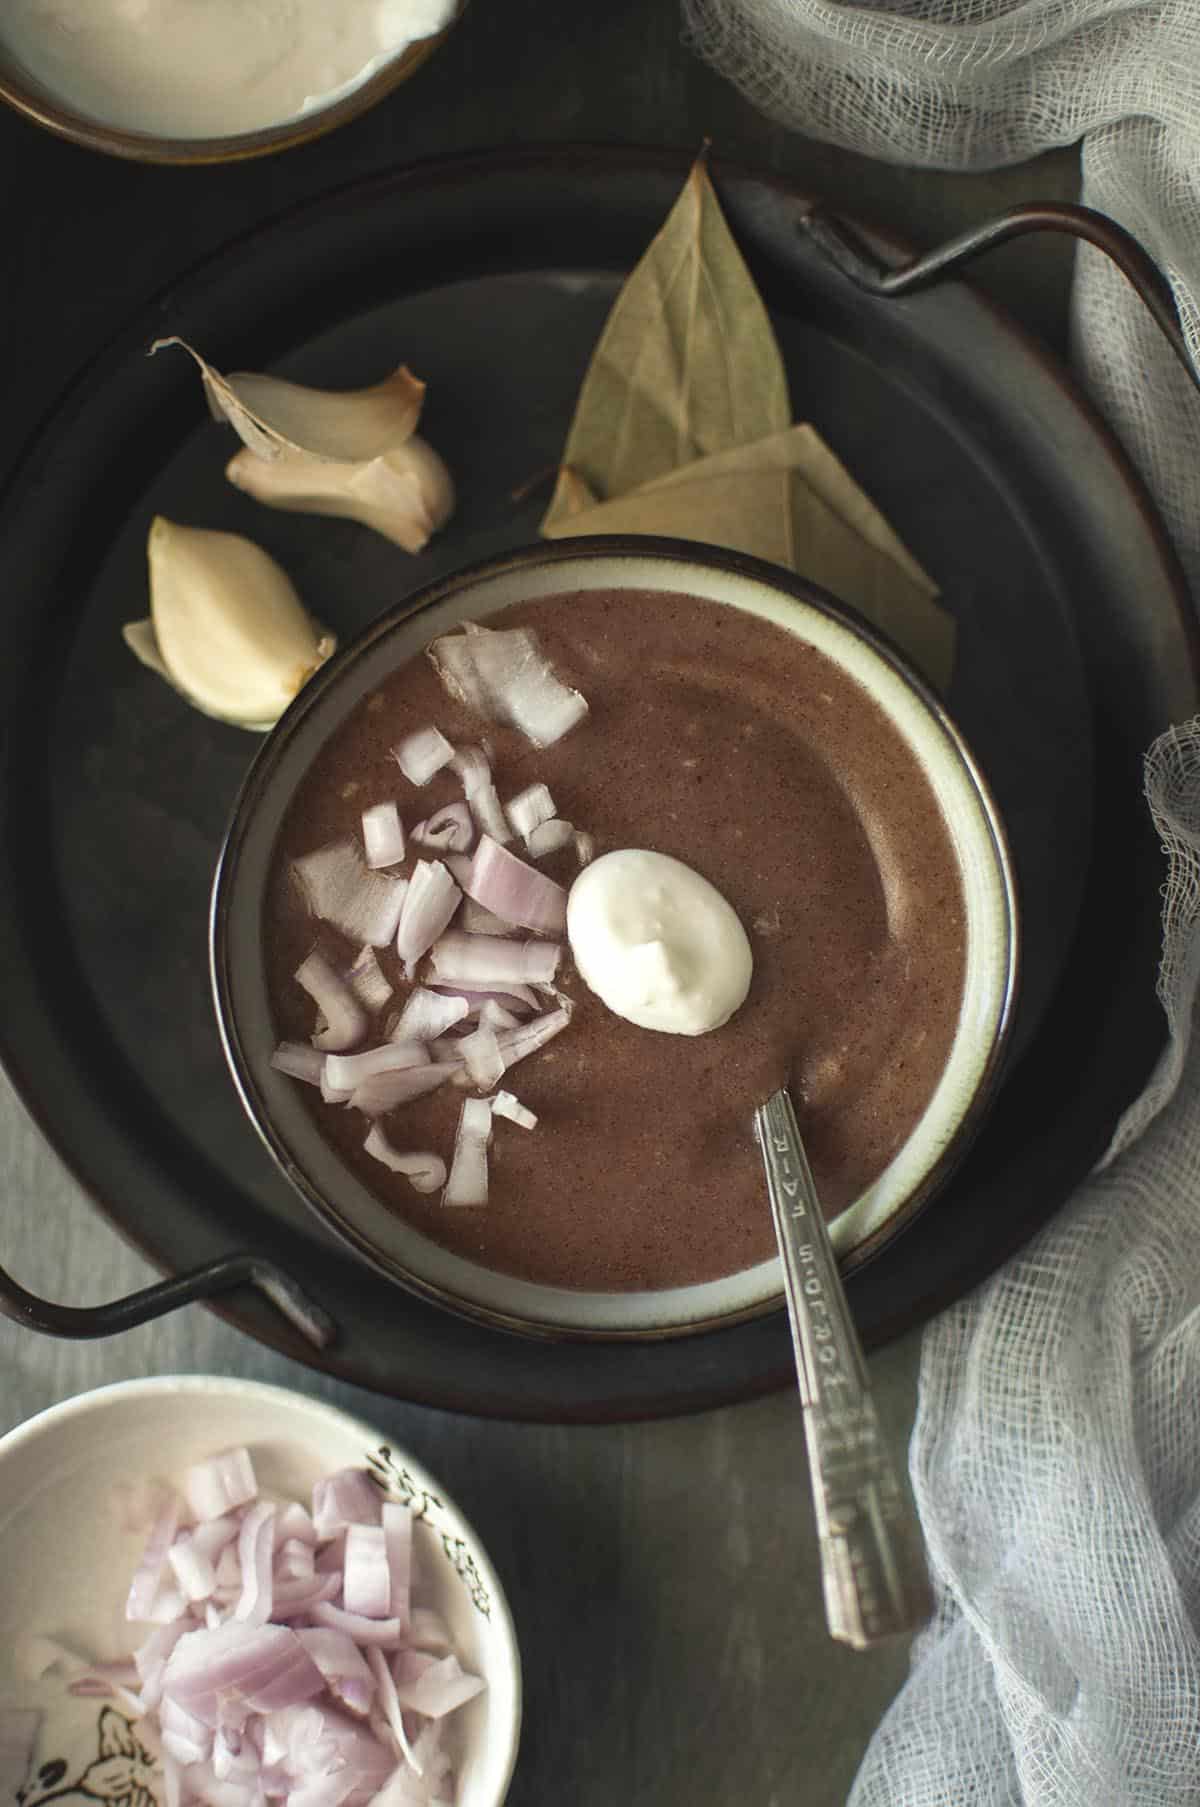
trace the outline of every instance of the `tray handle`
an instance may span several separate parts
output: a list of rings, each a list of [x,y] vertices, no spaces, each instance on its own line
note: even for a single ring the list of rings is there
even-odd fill
[[[1031,202],[1016,205],[1002,214],[896,267],[886,266],[855,231],[819,206],[807,208],[799,224],[816,248],[859,289],[881,298],[901,298],[927,288],[999,245],[1033,232],[1062,231],[1093,246],[1113,261],[1143,302],[1194,385],[1200,390],[1200,377],[1190,357],[1168,280],[1133,235],[1109,217],[1093,209],[1073,203]]]
[[[211,1299],[243,1286],[253,1287],[267,1299],[307,1341],[320,1350],[331,1345],[337,1336],[337,1324],[286,1272],[269,1261],[249,1253],[237,1253],[157,1283],[106,1304],[92,1307],[67,1306],[49,1301],[27,1291],[0,1266],[0,1313],[29,1329],[54,1337],[83,1340],[116,1335],[190,1303]]]

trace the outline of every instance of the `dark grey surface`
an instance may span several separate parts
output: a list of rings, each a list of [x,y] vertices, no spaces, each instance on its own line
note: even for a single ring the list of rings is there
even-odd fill
[[[95,1384],[133,1374],[209,1370],[270,1378],[351,1405],[428,1462],[474,1519],[509,1588],[524,1648],[529,1712],[513,1807],[693,1801],[700,1806],[841,1803],[867,1737],[904,1670],[901,1652],[859,1657],[830,1649],[822,1635],[798,1416],[788,1396],[672,1422],[594,1430],[482,1423],[388,1403],[324,1380],[265,1351],[196,1310],[108,1345],[54,1345],[0,1324],[3,1425]],[[439,58],[375,114],[327,141],[257,166],[196,171],[142,170],[60,145],[17,119],[0,117],[1,319],[5,354],[0,469],[8,466],[53,393],[142,299],[224,240],[303,198],[403,159],[535,138],[692,145],[708,133],[723,154],[775,170],[924,244],[1028,195],[1071,196],[1075,163],[1065,153],[1023,171],[958,179],[884,168],[770,128],[680,48],[674,0],[619,0],[586,9],[537,0],[478,0]],[[0,1180],[5,1258],[26,1285],[78,1302],[96,1301],[149,1276],[94,1216],[5,1091],[0,1107]],[[1070,250],[1049,240],[1000,253],[979,279],[1037,330],[1061,343]],[[910,1339],[873,1363],[885,1417],[899,1451],[911,1420],[915,1347]]]

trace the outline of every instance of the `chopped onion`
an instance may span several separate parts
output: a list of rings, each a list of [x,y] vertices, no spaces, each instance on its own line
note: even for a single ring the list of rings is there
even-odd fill
[[[301,1580],[311,1583],[315,1577],[315,1565],[313,1543],[299,1539],[283,1538],[280,1514],[277,1514],[275,1531],[276,1551],[275,1563],[277,1578],[285,1583]]]
[[[319,1085],[325,1058],[320,1051],[307,1044],[291,1042],[281,1042],[270,1056],[270,1065],[280,1072],[310,1084]]]
[[[471,859],[468,855],[452,853],[445,853],[442,857],[442,862],[461,889],[465,880],[469,875],[471,867]]]
[[[380,1126],[376,1122],[372,1127],[364,1143],[365,1151],[390,1169],[406,1176],[414,1189],[420,1193],[429,1193],[437,1190],[446,1182],[446,1164],[438,1155],[428,1152],[411,1153],[398,1151],[391,1146]]]
[[[384,1501],[381,1514],[389,1567],[391,1612],[407,1625],[410,1618],[410,1597],[413,1568],[413,1514],[410,1508],[392,1501]]]
[[[449,1630],[443,1618],[432,1608],[413,1606],[410,1615],[410,1633],[413,1644],[421,1650],[443,1653],[450,1649],[452,1642]]]
[[[162,1577],[167,1564],[168,1553],[178,1529],[182,1503],[173,1489],[153,1525],[140,1562],[133,1577],[126,1602],[125,1617],[131,1620],[150,1620]]]
[[[428,726],[409,734],[392,752],[403,774],[409,781],[418,786],[425,786],[435,774],[449,764],[454,756],[454,748],[435,726]]]
[[[479,1023],[495,1029],[510,1029],[520,1026],[521,1017],[504,1007],[493,997],[488,997],[481,1006],[478,1013]]]
[[[272,1725],[264,1740],[264,1763],[268,1752],[282,1773],[282,1790],[292,1807],[364,1807],[389,1777],[395,1754],[377,1733],[335,1707],[297,1707],[272,1717]],[[272,1792],[267,1780],[263,1792]],[[226,1807],[218,1801],[212,1807]]]
[[[339,1575],[331,1573],[321,1576],[314,1575],[310,1580],[278,1584],[274,1590],[273,1619],[285,1622],[310,1615],[316,1604],[326,1601],[335,1602],[342,1588]]]
[[[489,834],[502,845],[512,838],[512,832],[492,778],[490,762],[482,749],[471,745],[456,750],[452,766],[459,777],[473,821],[481,831]]]
[[[323,1063],[320,1089],[323,1100],[328,1103],[343,1104],[349,1103],[352,1094],[352,1089],[340,1088],[333,1085],[330,1081],[326,1061],[328,1057],[323,1057]]]
[[[186,1766],[207,1760],[213,1748],[214,1735],[211,1727],[171,1697],[163,1702],[159,1717],[162,1749],[178,1762]]]
[[[414,1752],[408,1738],[392,1674],[381,1650],[374,1646],[367,1653],[368,1664],[377,1688],[379,1705],[385,1723],[391,1735],[398,1756],[402,1756],[417,1774],[421,1773],[420,1761]]]
[[[253,1625],[265,1624],[272,1616],[274,1580],[273,1565],[275,1530],[275,1512],[272,1504],[260,1503],[250,1509],[243,1520],[238,1538],[238,1556],[242,1579],[241,1594],[234,1611],[234,1619]]]
[[[461,784],[465,798],[469,800],[478,790],[492,783],[492,769],[490,759],[483,748],[471,744],[454,749],[451,765]]]
[[[373,870],[398,865],[403,861],[405,854],[405,835],[398,808],[394,802],[388,801],[369,807],[362,815],[362,829],[367,866]]]
[[[427,1064],[429,1058],[423,1043],[416,1041],[391,1041],[375,1048],[350,1055],[327,1055],[325,1072],[328,1083],[333,1090],[351,1094],[366,1080],[378,1074],[398,1071]]]
[[[301,1542],[311,1545],[316,1545],[317,1536],[311,1515],[303,1506],[296,1502],[288,1502],[279,1509],[277,1520],[277,1535],[279,1539],[288,1542]]]
[[[364,1715],[369,1711],[375,1691],[375,1684],[368,1663],[351,1638],[344,1631],[322,1626],[298,1629],[297,1635],[323,1676],[331,1694],[352,1712]]]
[[[403,1762],[397,1764],[389,1778],[366,1807],[443,1807],[443,1803],[432,1796],[424,1778],[424,1771],[416,1768],[415,1762],[417,1751],[413,1746],[413,1763]],[[431,1720],[428,1724],[438,1724]]]
[[[187,1610],[188,1603],[180,1589],[164,1582],[159,1588],[150,1607],[145,1615],[146,1622],[156,1624],[169,1624]]]
[[[457,924],[464,933],[483,934],[505,937],[512,936],[519,932],[518,926],[506,921],[480,905],[468,896],[464,896]],[[463,883],[470,880],[470,864],[468,860],[463,875]]]
[[[378,1117],[435,1089],[448,1077],[448,1069],[434,1064],[429,1065],[376,1074],[363,1081],[349,1097],[349,1106],[371,1117]]]
[[[589,706],[581,694],[562,683],[546,659],[533,632],[526,628],[492,630],[465,622],[463,634],[443,636],[432,643],[427,652],[448,692],[475,712],[519,729],[538,748],[554,744],[584,717]]]
[[[514,833],[526,840],[539,825],[553,818],[556,813],[554,801],[545,783],[536,783],[527,787],[510,800],[504,807]]]
[[[346,1631],[359,1646],[378,1645],[383,1648],[398,1648],[401,1640],[401,1624],[398,1617],[374,1619],[347,1611],[323,1601],[313,1609],[312,1616],[319,1624]]]
[[[439,1807],[452,1799],[453,1785],[449,1773],[452,1763],[441,1742],[442,1720],[426,1720],[411,1744],[410,1768],[400,1764],[368,1807]]]
[[[394,936],[404,900],[404,881],[370,869],[365,863],[354,840],[346,840],[323,847],[293,862],[292,869],[313,915],[337,928],[355,942],[385,946]]]
[[[162,1691],[215,1730],[222,1702],[243,1704],[251,1710],[266,1712],[312,1698],[324,1685],[320,1672],[291,1628],[269,1624],[253,1626],[231,1622],[218,1627],[188,1632],[179,1640],[167,1660]]]
[[[355,1524],[348,1527],[345,1541],[343,1579],[343,1601],[346,1612],[377,1620],[388,1619],[390,1610],[390,1575],[385,1536],[382,1525]]]
[[[515,981],[496,988],[480,988],[453,986],[432,979],[431,988],[436,992],[466,1000],[469,1006],[468,1015],[479,1015],[484,1003],[493,999],[512,1010],[538,1011],[543,1007],[540,996],[530,987]]]
[[[437,1720],[478,1694],[483,1685],[480,1679],[463,1672],[456,1656],[452,1654],[442,1658],[432,1658],[421,1652],[406,1650],[400,1652],[393,1664],[393,1676],[401,1706]]]
[[[529,1110],[511,1093],[505,1090],[498,1090],[489,1101],[494,1116],[498,1116],[508,1119],[528,1130],[535,1129],[538,1121],[536,1114]]]
[[[469,803],[465,799],[445,806],[413,829],[411,839],[416,845],[432,848],[440,852],[469,852],[475,840],[476,828]]]
[[[465,1067],[471,1082],[482,1091],[490,1091],[506,1070],[495,1028],[482,1022],[475,1031],[462,1038],[459,1045]]]
[[[476,790],[470,797],[469,806],[480,833],[490,837],[497,844],[503,845],[512,839],[512,832],[494,784],[488,784]]]
[[[531,832],[526,841],[527,850],[533,858],[545,857],[569,845],[576,836],[571,822],[556,818],[546,820]]]
[[[408,887],[396,934],[397,953],[411,976],[416,964],[446,928],[461,900],[461,892],[445,865],[440,861],[426,862],[417,863]]]
[[[392,996],[392,987],[381,967],[374,947],[368,944],[361,949],[357,959],[346,974],[346,981],[362,1005],[369,1011],[377,1011],[383,1008]]]
[[[250,1783],[257,1780],[261,1771],[261,1755],[252,1740],[230,1726],[219,1725],[213,1738],[211,1758],[213,1772],[217,1780]]]
[[[168,1753],[164,1753],[161,1760],[163,1773],[163,1807],[181,1807],[182,1799],[182,1784],[181,1767]]]
[[[563,888],[496,843],[488,834],[483,834],[475,852],[466,891],[478,903],[508,921],[541,933],[554,934],[564,930],[566,923],[566,893]]]
[[[221,1553],[216,1570],[218,1591],[223,1593],[228,1600],[235,1597],[240,1588],[240,1568],[236,1548],[226,1547]]]
[[[354,994],[319,951],[314,950],[295,972],[295,979],[313,998],[325,1019],[326,1027],[313,1037],[313,1046],[324,1052],[345,1050],[353,1046],[365,1032],[367,1025],[366,1013]]]
[[[452,932],[443,935],[431,948],[435,981],[441,986],[461,984],[476,990],[502,990],[507,984],[550,983],[557,972],[561,949],[557,943],[546,941],[519,942],[502,938]]]
[[[409,1038],[425,1042],[434,1039],[470,1014],[470,1006],[466,998],[445,995],[423,987],[416,987],[409,995],[393,1032],[393,1039]]]
[[[439,1727],[444,1715],[477,1693],[483,1682],[463,1674],[443,1623],[428,1607],[411,1607],[414,1513],[407,1507],[383,1498],[364,1469],[346,1469],[316,1483],[311,1517],[301,1505],[256,1501],[248,1452],[234,1450],[196,1467],[189,1478],[204,1502],[251,1489],[244,1502],[174,1535],[161,1568],[216,1588],[203,1600],[174,1592],[174,1618],[147,1637],[130,1662],[94,1665],[70,1690],[114,1699],[142,1722],[138,1733],[162,1762],[165,1807],[203,1800],[210,1807],[367,1807],[375,1800],[429,1807],[454,1795]],[[171,1592],[141,1564],[158,1606]]]
[[[175,1646],[191,1625],[189,1620],[182,1618],[171,1625],[157,1628],[134,1653],[134,1660],[141,1683],[141,1697],[147,1710],[153,1710],[159,1703],[167,1661]]]
[[[491,1136],[491,1109],[486,1100],[469,1098],[464,1101],[457,1131],[452,1165],[442,1200],[444,1207],[475,1207],[487,1205],[488,1197],[488,1170],[487,1151]]]
[[[356,1468],[346,1468],[315,1482],[313,1490],[312,1517],[318,1540],[324,1541],[348,1529],[351,1524],[379,1525],[381,1521],[381,1496],[364,1471]]]
[[[258,1498],[258,1485],[251,1457],[246,1447],[239,1446],[222,1452],[187,1469],[183,1481],[184,1495],[193,1514],[199,1520],[218,1519]]]
[[[204,1522],[189,1534],[177,1537],[168,1552],[168,1560],[179,1587],[186,1599],[193,1602],[207,1600],[217,1589],[215,1559],[223,1548],[237,1536],[239,1527],[235,1518],[228,1516]]]
[[[539,1049],[569,1026],[570,1011],[560,1008],[537,1017],[515,1029],[499,1032],[497,1036],[506,1070]]]

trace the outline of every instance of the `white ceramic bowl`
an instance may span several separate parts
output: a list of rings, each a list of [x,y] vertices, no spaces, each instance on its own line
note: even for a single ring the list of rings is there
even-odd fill
[[[394,1497],[415,1505],[414,1568],[427,1579],[429,1603],[446,1619],[463,1668],[483,1676],[488,1687],[447,1722],[458,1778],[457,1807],[501,1807],[515,1763],[521,1722],[521,1671],[515,1631],[503,1589],[477,1537],[435,1478],[375,1430],[332,1407],[276,1387],[229,1378],[182,1376],[130,1381],[99,1389],[52,1407],[0,1439],[0,1521],[5,1559],[0,1568],[0,1697],[7,1708],[26,1704],[46,1715],[35,1764],[102,1760],[101,1701],[77,1702],[62,1681],[36,1683],[50,1637],[94,1661],[125,1655],[141,1640],[123,1616],[125,1596],[146,1536],[123,1528],[117,1505],[119,1484],[177,1479],[189,1465],[229,1446],[249,1446],[263,1492],[307,1500],[315,1479],[387,1451]],[[72,1772],[52,1781],[56,1800],[67,1790],[67,1807],[86,1807],[86,1792],[72,1791]],[[45,1791],[34,1783],[30,1807]]]
[[[514,1279],[438,1247],[371,1194],[318,1132],[293,1082],[268,1064],[276,1042],[261,951],[263,907],[276,837],[296,788],[329,735],[380,680],[466,618],[482,620],[518,600],[615,588],[687,593],[768,619],[824,653],[867,690],[912,749],[941,807],[956,852],[967,919],[966,984],[950,1058],[918,1125],[885,1172],[832,1226],[842,1256],[873,1253],[917,1212],[963,1153],[994,1089],[1012,1019],[1017,969],[1017,909],[1010,857],[998,812],[964,741],[931,691],[872,629],[824,593],[763,562],[683,542],[639,538],[566,540],[538,545],[442,580],[382,618],[316,674],[266,740],[237,802],[213,891],[212,950],[215,998],[226,1054],[248,1113],[287,1177],[331,1226],[383,1271],[453,1308],[517,1331],[590,1337],[656,1337],[715,1327],[777,1307],[783,1294],[778,1257],[714,1282],[638,1292],[575,1291]]]

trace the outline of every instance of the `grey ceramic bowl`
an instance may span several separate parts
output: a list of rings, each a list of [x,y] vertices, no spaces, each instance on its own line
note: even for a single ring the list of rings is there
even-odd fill
[[[329,735],[381,679],[464,618],[480,620],[516,601],[567,591],[624,588],[688,593],[769,619],[821,650],[868,690],[917,756],[942,809],[954,845],[967,909],[967,976],[958,1027],[945,1071],[917,1127],[881,1178],[834,1222],[834,1242],[849,1267],[876,1251],[908,1224],[965,1151],[997,1082],[1012,1020],[1018,960],[1017,906],[1011,858],[995,804],[961,736],[927,687],[876,633],[824,593],[758,560],[674,540],[604,538],[540,544],[439,581],[384,616],[315,675],[267,738],[239,795],[212,893],[211,950],[215,1003],[226,1056],[247,1113],[285,1175],[323,1220],[382,1272],[450,1308],[504,1328],[536,1334],[618,1338],[676,1335],[734,1322],[777,1307],[783,1294],[777,1258],[716,1281],[668,1289],[618,1293],[575,1291],[514,1279],[440,1248],[376,1199],[319,1134],[292,1082],[268,1064],[276,1042],[261,952],[264,899],[276,836],[298,785]]]

